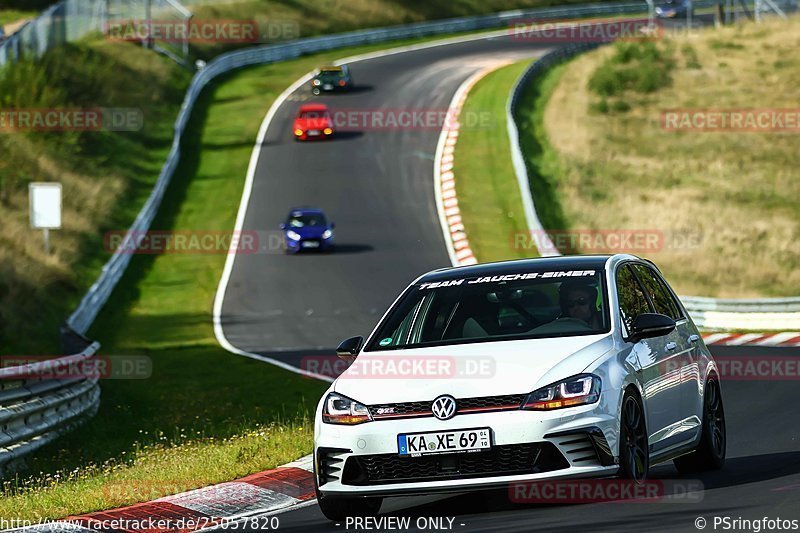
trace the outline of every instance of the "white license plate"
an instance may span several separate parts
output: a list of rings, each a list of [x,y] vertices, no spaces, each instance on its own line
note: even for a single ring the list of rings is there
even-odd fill
[[[311,136],[316,136],[320,134],[320,131],[318,130],[309,130],[308,133]]]
[[[302,247],[307,248],[317,248],[321,245],[320,244],[319,242],[311,241],[303,241],[301,244]]]
[[[402,456],[416,456],[436,454],[474,452],[491,449],[490,428],[485,428],[438,432],[403,434],[398,435],[398,453]]]
[[[323,88],[325,89],[323,90],[331,90],[333,89],[333,85],[331,84],[324,84]]]

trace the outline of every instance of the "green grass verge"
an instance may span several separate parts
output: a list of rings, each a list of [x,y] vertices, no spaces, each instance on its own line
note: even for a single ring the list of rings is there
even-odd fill
[[[0,132],[0,227],[4,228],[0,242],[0,354],[60,354],[58,329],[96,277],[109,255],[103,248],[103,233],[128,227],[150,193],[172,143],[172,125],[191,76],[168,60],[136,46],[93,39],[51,49],[39,62],[21,62],[0,71],[0,109],[61,109],[132,108],[140,110],[144,126],[138,131]],[[52,254],[43,253],[41,232],[29,229],[27,184],[32,181],[57,181],[63,185],[63,228],[51,232]]]
[[[493,117],[491,128],[461,128],[456,146],[454,170],[460,210],[471,247],[479,261],[487,262],[538,256],[538,251],[528,237],[523,242],[514,238],[518,235],[529,235],[518,183],[510,157],[511,149],[508,136],[505,110],[509,95],[516,81],[530,64],[530,59],[498,69],[479,81],[471,91],[463,108],[462,117],[478,117],[487,112]],[[564,68],[558,65],[544,76],[535,79],[524,88],[517,110],[517,121],[531,188],[540,220],[545,228],[564,228],[563,216],[557,195],[557,184],[548,177],[558,164],[557,158],[542,132],[542,111]]]
[[[28,19],[35,18],[38,13],[37,11],[22,9],[8,9],[0,8],[0,27],[7,25],[5,24],[15,23],[24,19]]]
[[[5,483],[0,515],[28,519],[55,518],[149,500],[150,494],[136,487],[170,487],[172,492],[195,488],[276,466],[311,451],[311,435],[304,417],[311,413],[326,384],[221,350],[213,336],[211,309],[226,255],[135,255],[123,279],[89,334],[102,343],[104,355],[146,355],[152,359],[153,377],[145,380],[107,380],[102,383],[102,399],[99,414],[77,430],[29,457],[27,473]],[[184,139],[184,155],[152,230],[232,230],[251,153],[265,111],[288,84],[321,63],[355,54],[421,41],[416,40],[348,49],[305,57],[294,61],[244,69],[224,76],[205,90],[198,101]],[[132,490],[120,490],[119,482],[131,486]],[[266,431],[266,439],[251,436]]]
[[[527,225],[519,189],[510,157],[511,149],[507,130],[506,107],[510,92],[519,77],[530,64],[532,60],[525,60],[495,70],[479,81],[472,89],[463,108],[460,120],[462,124],[454,154],[454,173],[456,177],[456,187],[462,219],[473,252],[481,262],[488,262],[529,257],[530,250],[514,247],[514,235],[518,233],[527,234]]]
[[[544,75],[535,78],[522,90],[515,115],[520,135],[520,144],[527,169],[530,187],[534,200],[538,217],[543,227],[549,230],[558,230],[565,229],[567,225],[558,193],[558,183],[556,179],[560,166],[558,155],[551,146],[543,127],[544,110],[564,71],[566,64],[561,64],[548,69]]]

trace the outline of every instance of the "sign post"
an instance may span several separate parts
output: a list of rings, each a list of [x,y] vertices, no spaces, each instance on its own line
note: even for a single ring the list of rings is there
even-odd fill
[[[62,193],[62,188],[60,183],[48,182],[35,182],[29,184],[30,221],[32,229],[42,229],[44,238],[44,250],[46,254],[50,255],[49,229],[61,229]]]

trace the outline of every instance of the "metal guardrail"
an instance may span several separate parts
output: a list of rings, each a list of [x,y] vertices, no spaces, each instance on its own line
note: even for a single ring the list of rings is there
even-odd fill
[[[100,346],[96,341],[79,354],[50,360],[6,368],[0,368],[0,476],[23,456],[48,443],[84,419],[94,415],[99,405],[100,391],[98,383],[99,375],[92,368],[92,360]]]
[[[185,22],[191,19],[191,13],[176,0],[62,0],[47,8],[12,35],[0,43],[0,67],[14,63],[24,58],[40,58],[47,50],[65,43],[76,41],[90,34],[107,32],[109,23],[127,20],[143,20],[148,19],[165,21],[175,19]],[[184,62],[188,56],[188,39],[175,40],[175,43],[163,40],[153,39],[153,48],[180,63]]]
[[[536,60],[519,78],[512,89],[506,107],[506,121],[511,150],[511,158],[520,191],[528,229],[532,232],[542,236],[543,245],[539,252],[541,256],[547,257],[561,255],[557,248],[552,242],[546,232],[537,214],[533,197],[530,186],[530,180],[520,142],[520,138],[515,116],[520,95],[533,79],[542,74],[555,65],[579,54],[598,47],[601,43],[576,43],[564,46],[545,54]]]
[[[698,326],[716,329],[756,329],[767,330],[800,329],[800,297],[757,299],[721,299],[693,296],[681,296],[680,299]],[[534,231],[542,235],[546,234],[535,210],[535,202],[531,192],[528,172],[520,142],[515,116],[520,96],[531,81],[542,74],[554,65],[581,53],[599,47],[598,43],[582,43],[565,46],[546,54],[533,63],[518,79],[510,94],[506,110],[509,136],[512,154],[512,161],[519,184],[529,230]],[[552,243],[544,242],[545,251],[542,255],[561,255]]]
[[[685,296],[680,298],[686,307],[697,311],[710,312],[743,313],[791,313],[800,312],[800,297],[775,298],[761,299],[718,299],[705,297],[689,296]]]
[[[114,254],[104,266],[100,275],[68,320],[68,325],[75,331],[82,334],[86,332],[109,297],[130,262],[132,254],[123,251],[132,249],[134,236],[141,239],[150,227],[180,158],[180,147],[182,136],[198,96],[207,85],[220,75],[242,67],[290,60],[303,55],[353,46],[438,35],[506,27],[519,20],[552,20],[603,15],[636,14],[648,11],[646,1],[577,5],[565,7],[518,10],[482,16],[459,18],[376,29],[362,30],[320,37],[304,38],[282,44],[257,46],[224,54],[211,61],[195,75],[188,89],[174,128],[174,138],[170,153],[151,194],[129,230],[118,252]],[[702,0],[710,5],[712,0]]]

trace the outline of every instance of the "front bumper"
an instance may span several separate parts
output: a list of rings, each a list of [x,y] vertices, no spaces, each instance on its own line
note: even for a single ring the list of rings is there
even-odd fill
[[[326,495],[355,496],[363,495],[386,496],[479,490],[521,481],[614,475],[618,469],[617,462],[611,450],[615,450],[618,429],[615,417],[602,412],[596,405],[547,412],[511,411],[459,415],[444,422],[433,417],[375,421],[354,426],[324,425],[318,418],[315,433],[315,469],[320,492]],[[492,429],[492,449],[487,452],[399,458],[397,448],[397,434],[488,427]]]
[[[328,251],[334,248],[334,243],[333,238],[325,239],[306,239],[294,240],[287,238],[285,238],[287,252],[294,253],[301,251]]]

